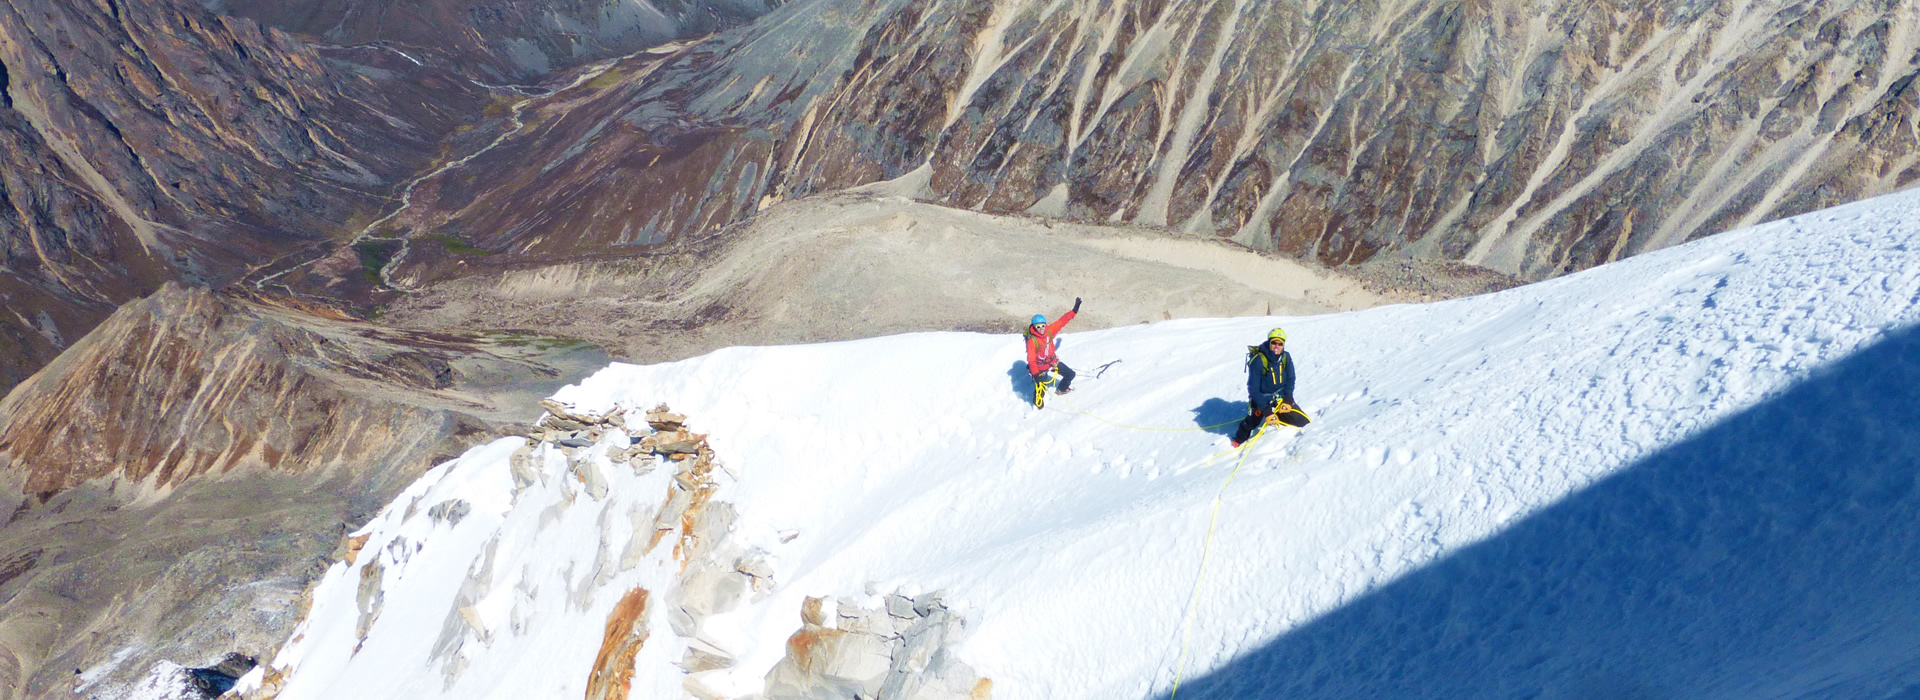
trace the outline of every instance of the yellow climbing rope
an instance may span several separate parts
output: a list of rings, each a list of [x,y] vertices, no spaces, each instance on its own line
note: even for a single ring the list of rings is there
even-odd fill
[[[1254,445],[1271,429],[1286,425],[1278,421],[1278,412],[1269,415],[1257,433],[1241,446],[1210,455],[1203,464],[1203,470],[1217,457],[1236,451],[1241,453],[1236,465],[1220,488],[1213,502],[1213,508],[1203,546],[1203,551],[1199,569],[1196,573],[1194,588],[1183,624],[1180,653],[1176,669],[1175,681],[1168,700],[1174,700],[1183,677],[1192,623],[1196,616],[1206,565],[1210,555],[1212,539],[1225,493],[1244,464]],[[1240,422],[1240,418],[1208,426],[1170,428],[1139,426],[1114,421],[1085,410],[1072,401],[1061,397],[1071,408],[1079,413],[1116,426],[1137,430],[1173,432],[1208,430]],[[1291,409],[1306,414],[1296,406]]]
[[[1203,554],[1199,569],[1196,574],[1194,588],[1187,613],[1184,619],[1180,653],[1177,666],[1175,679],[1169,700],[1176,698],[1183,675],[1192,623],[1196,615],[1206,565],[1210,556],[1211,542],[1225,492],[1228,488],[1245,462],[1252,448],[1268,431],[1268,427],[1278,424],[1268,421],[1248,442],[1237,448],[1241,453],[1235,467],[1220,488],[1213,502],[1213,508],[1203,546]],[[1226,453],[1222,452],[1209,457],[1207,461],[1209,466],[1213,458]]]

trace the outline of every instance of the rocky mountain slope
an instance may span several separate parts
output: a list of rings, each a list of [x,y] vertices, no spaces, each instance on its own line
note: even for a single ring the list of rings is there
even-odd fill
[[[146,295],[168,279],[215,286],[298,247],[329,239],[384,212],[393,183],[435,158],[439,139],[492,99],[478,86],[373,50],[320,50],[244,19],[216,16],[195,3],[178,1],[81,3],[23,0],[0,7],[0,267],[0,300],[10,312],[0,315],[0,388],[13,386],[125,302]]]
[[[126,306],[0,403],[0,589],[0,699],[61,696],[73,684],[122,684],[147,672],[155,656],[209,664],[227,650],[271,645],[292,624],[300,594],[338,543],[340,529],[364,519],[427,468],[509,423],[525,423],[538,415],[537,398],[607,362],[604,353],[581,343],[515,337],[404,333],[169,285],[153,296]],[[79,667],[101,669],[84,680],[72,676]]]
[[[1392,259],[1461,260],[1535,280],[1744,224],[1905,186],[1914,176],[1911,5],[1891,3],[1629,5],[1397,2],[1361,6],[1257,0],[1025,3],[902,2],[674,3],[609,6],[427,4],[403,10],[342,1],[290,4],[180,4],[16,6],[4,16],[12,166],[18,221],[7,230],[5,342],[22,358],[5,368],[15,382],[117,304],[172,278],[218,284],[303,244],[332,239],[288,288],[369,305],[360,281],[406,289],[484,269],[639,254],[672,238],[717,232],[777,201],[888,180],[921,199],[969,209],[1173,228],[1336,264]],[[705,41],[625,56],[551,94],[482,89],[420,65],[422,60],[509,78],[737,22],[770,13]],[[328,41],[380,43],[357,49],[315,48],[239,17],[254,16]],[[340,243],[376,221],[381,235],[426,245]],[[381,198],[426,173],[404,205]]]
[[[1917,176],[1913,2],[1532,3],[1407,1],[1359,4],[1264,0],[1007,2],[822,0],[791,5],[669,58],[628,58],[599,79],[528,109],[531,124],[484,157],[435,181],[395,225],[412,232],[449,234],[510,258],[554,259],[659,243],[747,217],[768,202],[893,178],[914,186],[920,198],[965,208],[1128,223],[1206,233],[1335,265],[1382,256],[1461,260],[1537,280],[1732,228],[1904,187]],[[458,276],[450,261],[411,258],[401,280]]]
[[[619,2],[587,2],[583,0],[510,0],[506,2],[481,2],[477,0],[433,0],[400,4],[369,0],[314,0],[298,2],[260,0],[209,0],[210,8],[332,44],[355,45],[378,43],[427,63],[493,82],[533,81],[552,71],[633,52],[675,40],[688,39],[744,23],[779,5],[782,0],[626,0]]]

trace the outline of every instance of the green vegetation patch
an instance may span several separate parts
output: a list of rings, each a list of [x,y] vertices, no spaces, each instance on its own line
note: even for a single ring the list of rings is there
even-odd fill
[[[628,73],[617,68],[611,68],[586,83],[585,87],[591,90],[601,90],[619,84],[628,78]]]
[[[440,244],[447,253],[454,255],[468,255],[491,256],[493,251],[475,247],[459,237],[447,234],[433,234],[425,237]]]
[[[400,243],[396,241],[364,241],[353,246],[361,264],[363,273],[369,281],[377,286],[383,284],[380,271],[393,260],[400,247]]]
[[[598,347],[593,342],[579,339],[549,336],[545,336],[523,331],[488,331],[479,334],[484,338],[504,347],[529,348],[544,352],[560,350],[565,351]]]
[[[516,99],[511,97],[496,97],[493,101],[486,106],[482,111],[482,117],[489,119],[495,119],[504,117],[510,113],[512,106]]]

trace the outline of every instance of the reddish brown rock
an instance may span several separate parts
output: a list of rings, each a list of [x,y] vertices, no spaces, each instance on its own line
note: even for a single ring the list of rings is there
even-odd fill
[[[589,700],[624,700],[628,697],[636,656],[650,635],[645,623],[649,602],[649,592],[643,588],[635,588],[622,597],[608,617],[601,645],[589,676],[585,696]]]

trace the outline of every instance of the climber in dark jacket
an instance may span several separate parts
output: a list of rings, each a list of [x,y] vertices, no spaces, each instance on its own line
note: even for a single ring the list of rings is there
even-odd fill
[[[1294,401],[1295,370],[1291,356],[1285,350],[1286,334],[1283,329],[1273,328],[1263,344],[1249,347],[1247,360],[1249,407],[1249,415],[1240,422],[1232,439],[1232,446],[1237,447],[1248,440],[1269,416],[1276,416],[1279,422],[1296,427],[1305,426],[1310,420],[1300,411]]]

